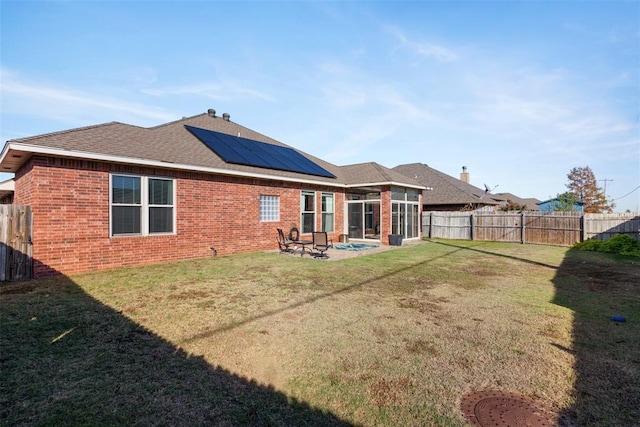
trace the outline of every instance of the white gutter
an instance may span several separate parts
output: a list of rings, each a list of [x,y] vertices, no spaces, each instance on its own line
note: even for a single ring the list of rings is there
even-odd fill
[[[423,189],[421,190],[427,189],[427,187],[420,185],[391,181],[385,181],[383,182],[372,182],[368,183],[350,184],[345,184],[344,187],[346,188],[350,188],[367,187],[371,186],[372,187],[384,185],[389,185],[403,187],[408,188]]]
[[[59,157],[69,157],[89,160],[123,164],[138,165],[161,168],[170,169],[201,172],[205,173],[261,179],[317,185],[331,186],[341,188],[351,188],[367,186],[392,185],[420,189],[427,187],[405,183],[399,183],[394,181],[386,182],[352,184],[334,183],[310,179],[294,178],[276,175],[217,168],[181,164],[165,161],[160,161],[127,157],[76,151],[45,147],[12,142],[7,142],[0,156],[0,163],[1,165],[11,149],[34,154],[41,154]]]
[[[308,179],[293,178],[274,175],[215,168],[181,164],[165,161],[159,161],[93,153],[66,150],[47,147],[35,146],[18,143],[7,143],[0,158],[1,165],[10,149],[35,154],[41,154],[59,157],[69,157],[97,161],[126,164],[191,171],[195,171],[207,173],[262,179],[302,183],[318,185],[324,185],[340,187],[344,188],[344,184],[337,185],[333,183]]]

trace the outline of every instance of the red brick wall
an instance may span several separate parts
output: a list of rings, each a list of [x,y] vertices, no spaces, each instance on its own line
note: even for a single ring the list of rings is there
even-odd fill
[[[35,277],[40,277],[57,274],[71,274],[97,270],[211,256],[211,245],[222,255],[254,251],[277,249],[276,228],[290,229],[291,224],[300,224],[300,190],[315,190],[317,203],[317,230],[321,226],[320,203],[322,190],[335,193],[335,233],[329,237],[337,241],[337,236],[342,233],[344,193],[337,189],[253,179],[214,175],[36,156],[27,162],[16,175],[15,204],[31,205],[34,217],[33,247]],[[172,178],[176,179],[176,235],[110,237],[109,222],[109,173],[123,173]],[[259,196],[264,194],[280,196],[280,222],[259,222]]]
[[[388,236],[391,232],[391,186],[383,186],[381,190],[381,227],[380,231],[381,243],[385,245],[389,245],[389,240]]]

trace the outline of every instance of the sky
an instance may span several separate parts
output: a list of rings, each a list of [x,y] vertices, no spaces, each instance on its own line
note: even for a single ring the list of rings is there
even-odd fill
[[[588,166],[617,212],[640,211],[640,1],[235,1],[0,1],[0,144],[12,139],[114,121],[148,127],[214,110],[230,114],[230,120],[337,165],[376,162],[388,167],[419,162],[457,178],[465,165],[474,186],[546,200],[566,191],[570,169]],[[12,176],[0,173],[0,182]]]

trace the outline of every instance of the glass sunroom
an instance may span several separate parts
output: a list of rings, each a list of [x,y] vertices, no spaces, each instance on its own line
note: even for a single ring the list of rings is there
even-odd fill
[[[406,239],[420,238],[420,203],[421,192],[416,189],[392,186],[385,186],[380,188],[369,187],[349,189],[345,196],[346,212],[344,230],[350,239],[388,243],[388,234],[399,235]]]

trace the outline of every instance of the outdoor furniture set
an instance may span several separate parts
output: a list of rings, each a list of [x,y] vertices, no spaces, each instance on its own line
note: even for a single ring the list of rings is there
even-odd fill
[[[333,247],[332,241],[328,239],[328,236],[326,232],[312,232],[312,240],[301,240],[299,231],[296,227],[292,227],[287,237],[281,228],[277,228],[278,238],[278,242],[280,253],[295,254],[298,249],[300,249],[301,257],[306,253],[315,258],[326,259],[329,257],[326,253],[328,249]]]

